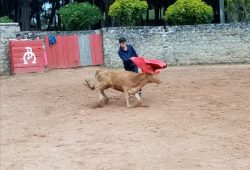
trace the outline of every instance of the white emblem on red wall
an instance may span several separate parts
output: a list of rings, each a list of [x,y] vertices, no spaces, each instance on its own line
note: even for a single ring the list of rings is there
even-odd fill
[[[32,64],[36,64],[36,57],[34,53],[32,52],[32,48],[30,47],[26,47],[26,50],[28,50],[24,53],[23,58],[23,62],[24,60],[23,64],[27,64],[31,62]]]

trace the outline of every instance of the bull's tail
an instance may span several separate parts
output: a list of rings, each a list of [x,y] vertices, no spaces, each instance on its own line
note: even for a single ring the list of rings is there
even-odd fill
[[[85,81],[85,85],[92,90],[95,90],[95,85],[93,85],[89,82],[91,81],[86,79]]]
[[[102,70],[97,70],[95,74],[95,77],[99,76],[98,75],[101,71]]]
[[[87,80],[85,80],[85,85],[92,90],[95,90],[96,89],[94,84],[91,84],[90,80],[85,79]],[[95,78],[100,82],[100,80],[99,76],[98,76],[101,71],[102,70],[97,70],[95,74]]]

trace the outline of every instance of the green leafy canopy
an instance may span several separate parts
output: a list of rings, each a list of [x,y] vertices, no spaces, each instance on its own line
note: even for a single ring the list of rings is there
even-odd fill
[[[12,23],[13,21],[7,16],[2,16],[4,17],[0,17],[0,23]]]
[[[164,15],[165,20],[166,20],[172,24],[177,25],[187,25],[200,24],[211,23],[213,19],[213,11],[212,7],[208,5],[204,2],[201,0],[177,0],[173,5],[169,6],[165,12],[165,17]]]
[[[110,6],[109,11],[109,15],[119,20],[120,24],[123,26],[132,26],[138,24],[142,18],[144,12],[148,9],[148,5],[146,1],[136,0],[117,0]]]
[[[63,25],[65,26],[66,30],[81,30],[88,29],[93,25],[99,22],[102,17],[100,9],[96,6],[89,3],[71,3],[69,4],[64,6],[59,9],[59,13],[61,16]]]

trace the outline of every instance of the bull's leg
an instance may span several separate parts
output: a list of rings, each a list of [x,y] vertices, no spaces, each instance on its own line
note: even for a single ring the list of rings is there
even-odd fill
[[[109,100],[107,96],[104,91],[103,89],[102,93],[104,98],[104,104],[106,104],[110,101]]]
[[[138,102],[138,104],[142,104],[141,98],[138,92],[134,94],[136,95],[135,96]]]
[[[131,105],[129,101],[130,95],[129,93],[125,93],[125,94],[127,105],[128,108],[137,107],[135,106],[144,107],[149,107],[147,105],[143,105],[141,101],[141,98],[138,93],[135,94],[136,100],[137,98],[137,103],[136,103],[132,105]]]
[[[99,99],[96,107],[103,107],[103,105],[108,103],[109,99],[108,98],[104,92],[105,88],[106,90],[107,88],[108,87],[100,83],[101,84],[97,85],[96,89],[97,89],[99,97]]]
[[[127,92],[130,94],[134,94],[141,90],[141,88],[145,85],[139,85],[137,86],[132,88]]]
[[[130,104],[129,100],[130,96],[129,93],[125,93],[125,96],[128,109],[129,108],[134,107]]]
[[[137,102],[136,106],[143,107],[150,107],[148,105],[144,105],[142,102],[141,98],[138,92],[134,94],[136,95],[135,96],[138,102]]]
[[[134,94],[141,90],[143,87],[144,86],[146,86],[144,85],[148,83],[147,79],[143,79],[145,80],[142,80],[139,84],[132,88],[128,91],[130,94]]]
[[[105,104],[106,104],[110,101],[109,100],[105,93],[104,94],[104,90],[100,89],[98,91],[99,97],[98,106],[101,107]]]
[[[99,99],[97,105],[99,107],[103,107],[104,103],[105,96],[104,98],[102,90],[99,89],[98,91]]]

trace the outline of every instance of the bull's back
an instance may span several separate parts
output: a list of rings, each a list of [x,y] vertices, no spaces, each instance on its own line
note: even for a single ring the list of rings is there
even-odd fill
[[[116,70],[101,70],[103,71],[99,71],[97,75],[97,79],[101,82],[106,84],[108,86],[119,91],[124,91],[123,87],[124,83],[125,80],[132,76],[136,75],[136,73],[126,71]]]

